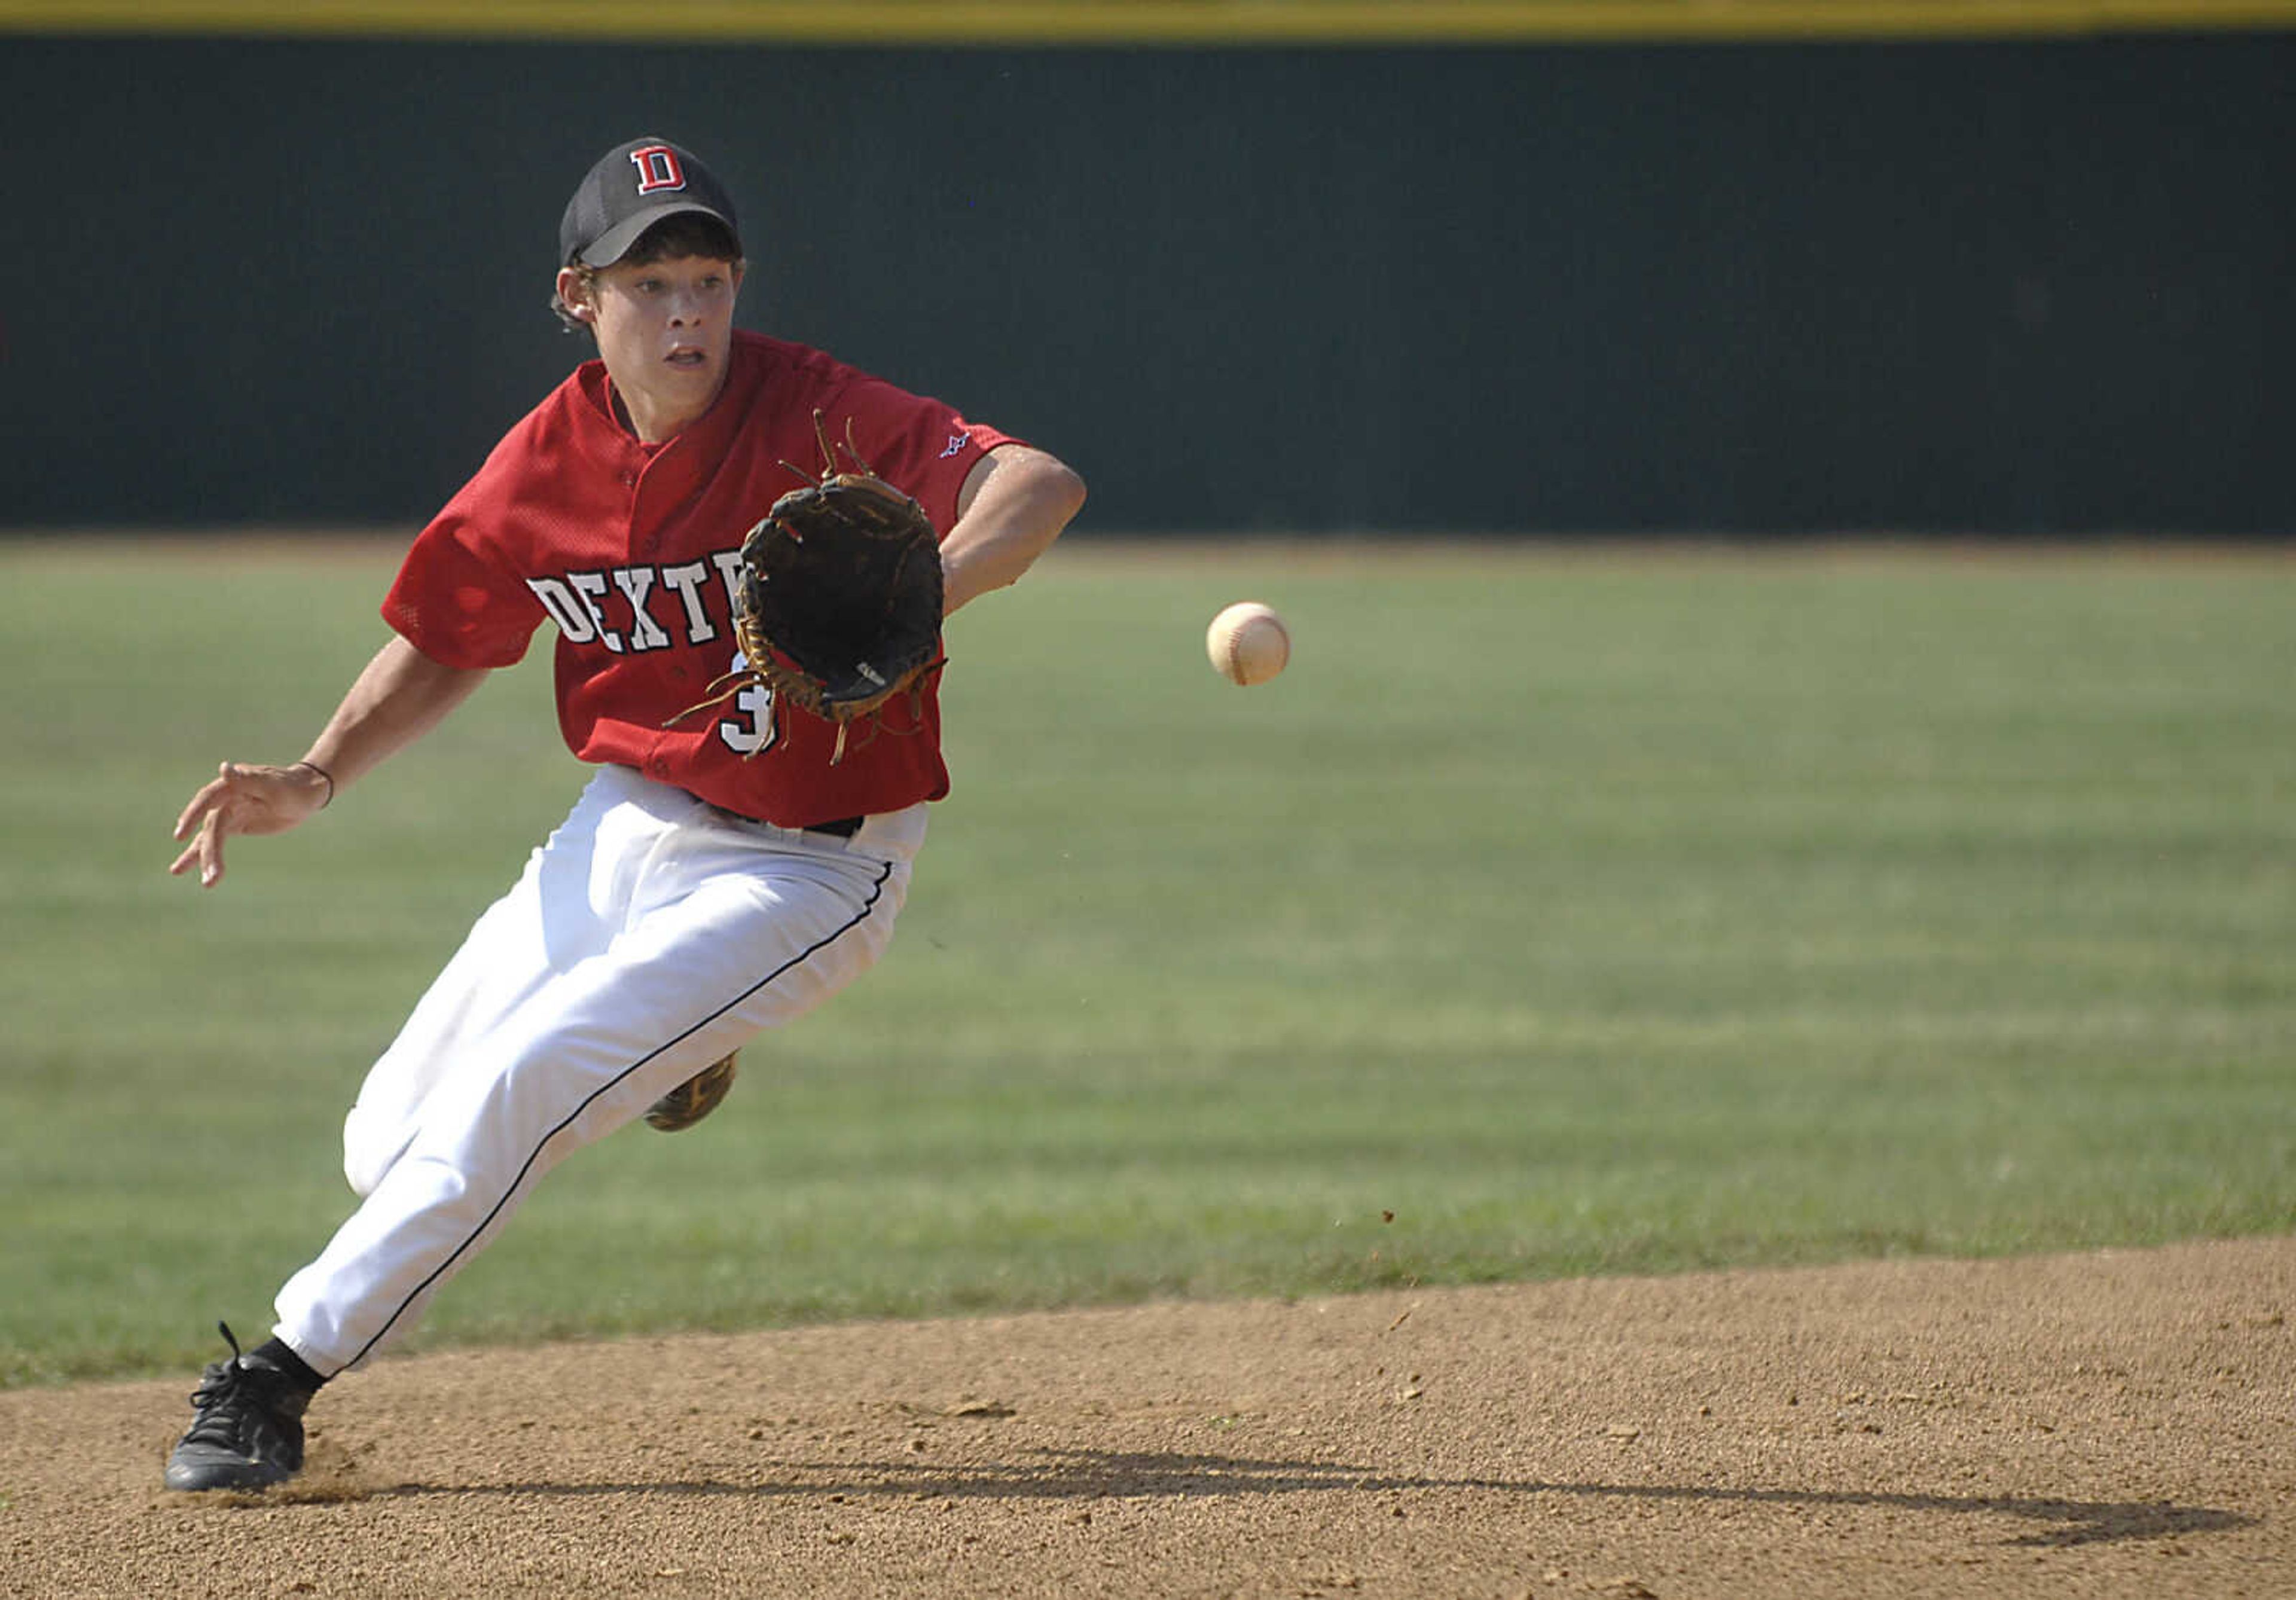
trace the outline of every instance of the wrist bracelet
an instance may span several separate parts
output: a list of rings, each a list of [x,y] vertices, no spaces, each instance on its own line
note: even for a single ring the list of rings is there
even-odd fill
[[[327,792],[325,800],[322,803],[322,809],[331,805],[335,792],[335,782],[332,775],[317,764],[308,759],[297,761],[294,766],[308,768],[321,777],[326,785]]]

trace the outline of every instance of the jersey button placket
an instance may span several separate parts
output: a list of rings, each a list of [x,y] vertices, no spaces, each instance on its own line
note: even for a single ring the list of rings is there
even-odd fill
[[[633,557],[652,557],[661,546],[664,531],[662,482],[658,473],[661,452],[644,454],[625,474],[624,480],[629,490],[627,511],[629,549]],[[655,509],[650,515],[645,508],[650,499]],[[649,475],[654,480],[649,486]]]

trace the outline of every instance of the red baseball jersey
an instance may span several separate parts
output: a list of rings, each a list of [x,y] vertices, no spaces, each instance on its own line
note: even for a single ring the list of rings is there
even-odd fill
[[[833,766],[834,727],[757,689],[671,726],[736,661],[732,611],[742,538],[778,496],[800,484],[786,463],[819,470],[813,413],[820,408],[832,439],[851,439],[874,471],[916,498],[945,537],[966,473],[1008,436],[804,347],[737,330],[726,388],[709,412],[671,440],[644,445],[618,421],[603,363],[586,362],[504,438],[480,470],[416,538],[381,609],[386,622],[425,655],[455,668],[498,668],[517,662],[545,620],[556,625],[555,695],[565,743],[585,762],[623,764],[741,814],[791,827],[899,808],[947,794],[937,678],[928,680],[918,705],[897,697],[876,731],[858,725]]]

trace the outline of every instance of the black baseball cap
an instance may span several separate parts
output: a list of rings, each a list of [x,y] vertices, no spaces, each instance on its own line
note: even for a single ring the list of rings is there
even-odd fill
[[[729,194],[698,158],[678,145],[659,137],[643,136],[615,147],[592,167],[565,209],[561,224],[560,263],[604,268],[619,260],[650,226],[670,215],[696,212],[721,221],[741,246],[734,209]]]

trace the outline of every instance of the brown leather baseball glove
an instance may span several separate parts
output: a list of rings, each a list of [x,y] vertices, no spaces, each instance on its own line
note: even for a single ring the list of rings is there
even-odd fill
[[[874,474],[849,439],[841,447],[850,469],[840,471],[820,411],[813,416],[824,464],[817,480],[791,465],[808,483],[781,497],[742,541],[742,571],[735,596],[735,629],[745,665],[718,685],[727,694],[758,683],[772,689],[776,710],[791,705],[838,725],[832,763],[842,758],[853,726],[882,726],[882,710],[896,696],[916,691],[941,661],[943,577],[937,531],[918,502]]]

